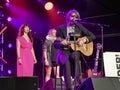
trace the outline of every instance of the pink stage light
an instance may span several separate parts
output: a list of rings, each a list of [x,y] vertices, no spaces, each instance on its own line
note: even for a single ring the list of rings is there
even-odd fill
[[[7,19],[8,22],[12,21],[12,19],[13,18],[9,17]]]
[[[10,0],[6,0],[7,3],[11,1]]]
[[[13,47],[12,43],[9,43],[8,46],[8,48],[12,48]]]
[[[10,76],[12,73],[12,71],[10,69],[7,71]]]

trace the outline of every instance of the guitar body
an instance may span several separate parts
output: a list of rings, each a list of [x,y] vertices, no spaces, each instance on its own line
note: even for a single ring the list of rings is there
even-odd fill
[[[81,46],[76,45],[76,51],[81,51],[81,54],[82,52],[85,56],[89,56],[93,54],[93,42],[88,42],[90,43],[84,44]],[[75,48],[74,44],[72,44],[69,46],[73,49],[71,50],[75,50]]]
[[[86,44],[84,44],[81,46],[80,46],[76,44],[76,46],[74,45],[74,43],[75,42],[71,41],[70,41],[69,45],[70,43],[70,48],[73,50],[75,50],[75,48],[76,47],[76,52],[77,51],[79,51],[86,56],[89,56],[93,54],[93,42],[90,42]],[[47,35],[46,38],[48,40],[56,40],[61,41],[65,39],[54,37]],[[77,41],[81,39],[80,37]],[[83,38],[84,38],[84,37],[83,36]],[[77,42],[76,41],[76,43],[77,43]]]

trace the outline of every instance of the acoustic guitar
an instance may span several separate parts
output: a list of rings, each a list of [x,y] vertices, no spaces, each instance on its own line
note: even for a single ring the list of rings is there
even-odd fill
[[[83,45],[79,45],[77,44],[78,40],[79,42],[81,38],[78,38],[76,41],[76,42],[72,41],[68,41],[70,42],[68,43],[72,50],[80,51],[80,52],[86,56],[89,56],[93,54],[93,42],[85,43]],[[55,37],[48,35],[46,37],[47,40],[56,40],[60,41],[65,40],[58,37]],[[83,38],[84,38],[84,37],[83,36]],[[75,46],[75,44],[76,44],[76,45]]]

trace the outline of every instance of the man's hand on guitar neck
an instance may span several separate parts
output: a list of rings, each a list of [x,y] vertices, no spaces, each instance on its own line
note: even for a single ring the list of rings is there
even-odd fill
[[[83,38],[77,38],[79,39],[75,42],[80,46],[82,46],[87,40],[87,38],[85,37],[81,37]],[[61,41],[61,44],[64,45],[68,45],[70,43],[65,39]]]

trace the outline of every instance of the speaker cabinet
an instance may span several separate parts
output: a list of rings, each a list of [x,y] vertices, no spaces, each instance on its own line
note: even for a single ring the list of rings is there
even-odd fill
[[[15,79],[7,77],[0,77],[0,90],[16,90],[15,87]]]
[[[16,78],[16,90],[38,90],[38,78],[36,77],[20,77]]]
[[[0,77],[0,90],[38,90],[38,77]]]
[[[61,78],[56,78],[58,79],[53,78],[51,79],[47,82],[46,82],[42,88],[39,90],[65,90],[64,87],[64,83]]]
[[[105,77],[101,78],[89,78],[82,82],[77,89],[78,90],[120,90],[120,79],[116,77]]]

